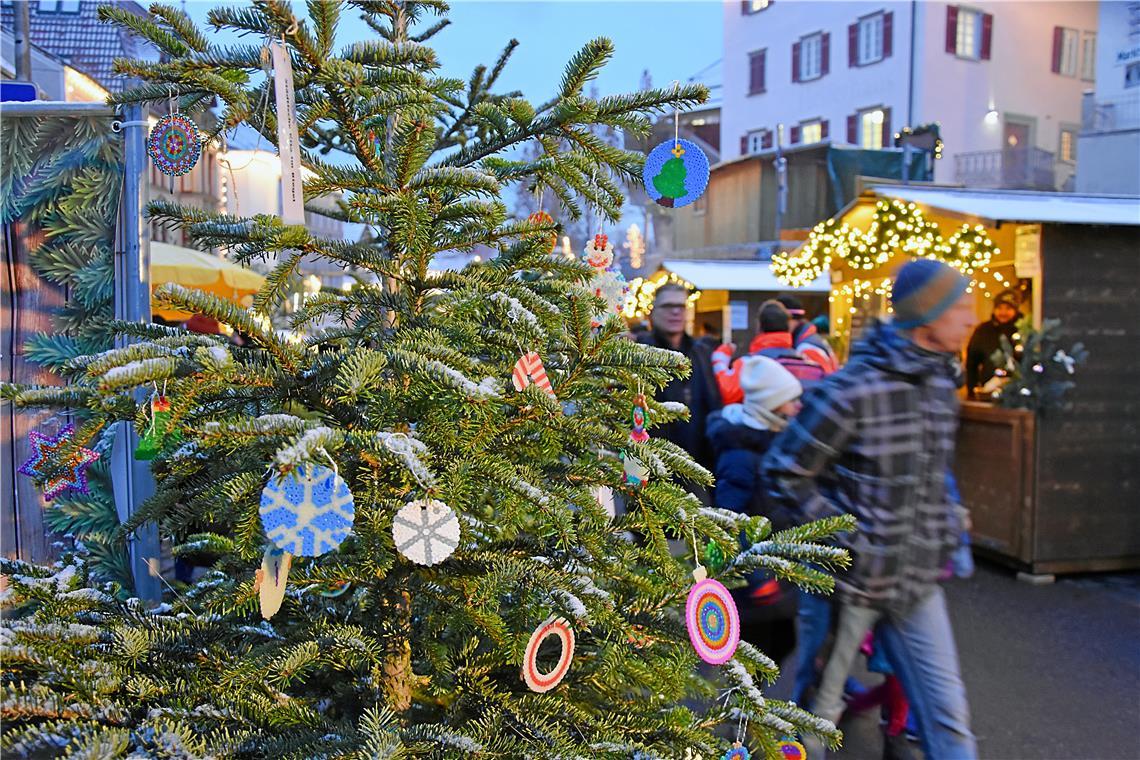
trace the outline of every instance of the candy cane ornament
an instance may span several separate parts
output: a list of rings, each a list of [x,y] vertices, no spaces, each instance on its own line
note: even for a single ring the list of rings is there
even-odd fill
[[[513,385],[517,391],[521,392],[528,386],[532,384],[536,385],[550,396],[556,399],[555,393],[538,352],[531,352],[522,356],[515,364],[512,377]]]

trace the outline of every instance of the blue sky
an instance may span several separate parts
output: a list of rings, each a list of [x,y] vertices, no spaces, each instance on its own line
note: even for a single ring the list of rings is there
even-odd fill
[[[500,90],[520,89],[531,102],[542,102],[555,91],[566,62],[586,41],[603,35],[615,41],[615,56],[596,81],[601,95],[637,90],[643,69],[649,69],[655,85],[666,86],[674,80],[683,81],[720,59],[722,46],[722,5],[714,0],[695,2],[566,1],[558,2],[461,0],[452,3],[449,17],[453,23],[429,42],[438,52],[444,75],[467,79],[476,64],[492,64],[511,37],[521,41],[500,81]],[[344,13],[337,37],[342,44],[375,36],[367,26],[354,19],[354,11]],[[193,0],[185,8],[203,26],[209,9],[221,3]],[[294,2],[294,7],[303,11],[304,3]]]

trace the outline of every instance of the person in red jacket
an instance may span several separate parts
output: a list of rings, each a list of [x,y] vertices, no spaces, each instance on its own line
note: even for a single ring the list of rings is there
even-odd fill
[[[775,299],[786,308],[790,316],[789,329],[793,338],[793,346],[805,358],[821,366],[826,374],[830,374],[838,369],[839,362],[829,343],[819,333],[814,323],[806,319],[806,311],[798,298],[789,294],[782,294]]]
[[[826,374],[821,366],[807,359],[793,347],[793,338],[789,329],[790,317],[785,307],[776,301],[770,300],[761,305],[758,316],[759,331],[750,344],[748,356],[759,355],[773,359],[783,366],[800,381],[806,392]],[[719,346],[712,354],[712,364],[723,405],[742,403],[744,395],[740,385],[740,374],[744,357],[732,359],[737,347],[730,343]]]

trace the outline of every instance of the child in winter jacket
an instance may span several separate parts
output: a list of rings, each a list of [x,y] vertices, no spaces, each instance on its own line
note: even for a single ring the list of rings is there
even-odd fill
[[[715,456],[715,506],[737,512],[767,516],[778,528],[789,525],[790,515],[774,515],[767,505],[766,492],[759,473],[760,462],[774,435],[785,427],[788,419],[798,412],[802,386],[795,376],[775,360],[764,356],[749,356],[742,359],[738,373],[744,402],[727,405],[709,417],[707,431]],[[790,588],[782,588],[771,575],[757,571],[750,575],[747,589],[734,592],[741,614],[742,626],[746,640],[759,645],[771,656],[787,655],[794,647],[795,591]],[[742,546],[747,547],[748,541],[742,537]]]

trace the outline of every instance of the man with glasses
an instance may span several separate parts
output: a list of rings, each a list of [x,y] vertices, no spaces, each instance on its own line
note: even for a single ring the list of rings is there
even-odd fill
[[[651,331],[637,337],[639,343],[677,351],[689,358],[692,364],[692,372],[688,378],[674,380],[655,394],[655,399],[660,402],[671,401],[684,403],[690,409],[690,419],[670,422],[655,428],[654,434],[671,441],[682,447],[699,463],[711,469],[713,463],[713,453],[704,432],[707,415],[721,406],[711,368],[711,343],[705,340],[695,340],[685,330],[688,290],[679,284],[667,283],[657,289],[651,315]]]

